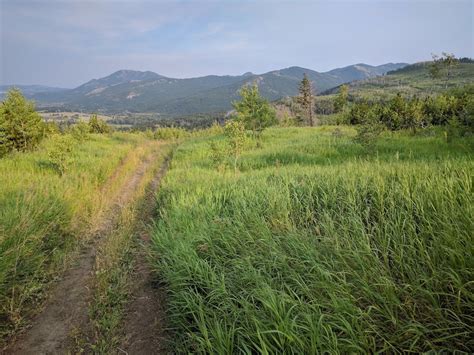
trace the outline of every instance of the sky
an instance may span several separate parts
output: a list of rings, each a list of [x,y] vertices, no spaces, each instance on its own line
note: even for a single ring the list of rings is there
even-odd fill
[[[237,75],[246,72],[260,73],[292,66],[299,66],[319,71],[327,71],[335,68],[358,63],[377,65],[389,62],[414,62],[431,59],[431,53],[451,52],[458,56],[474,57],[474,0],[312,0],[261,0],[178,0],[174,1],[128,0],[0,0],[0,84],[38,84],[61,87],[75,87],[93,78],[104,77],[119,69],[150,70],[165,76],[179,78],[209,75]]]

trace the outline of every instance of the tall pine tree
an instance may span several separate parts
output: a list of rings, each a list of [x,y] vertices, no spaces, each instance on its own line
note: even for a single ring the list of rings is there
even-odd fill
[[[313,96],[312,85],[305,72],[303,79],[300,84],[299,88],[299,92],[300,96],[298,97],[298,101],[302,107],[303,111],[307,117],[307,119],[309,122],[310,126],[314,126],[313,115]]]

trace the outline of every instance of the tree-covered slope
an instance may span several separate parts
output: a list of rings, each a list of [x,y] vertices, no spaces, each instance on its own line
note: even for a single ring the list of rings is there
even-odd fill
[[[256,83],[264,97],[270,100],[274,100],[287,96],[293,96],[297,94],[299,84],[305,72],[312,81],[316,92],[321,92],[353,80],[363,78],[369,78],[383,74],[387,71],[403,67],[405,63],[374,66],[359,64],[322,73],[299,67],[293,67],[272,71],[259,75],[250,73],[234,76],[218,76],[214,75],[185,79],[168,78],[152,72],[145,72],[126,70],[122,70],[100,79],[94,79],[74,89],[58,92],[35,93],[33,97],[41,107],[55,107],[76,110],[111,112],[112,113],[128,111],[137,112],[153,112],[169,116],[205,113],[225,112],[231,108],[231,104],[238,96],[238,92],[243,85]]]

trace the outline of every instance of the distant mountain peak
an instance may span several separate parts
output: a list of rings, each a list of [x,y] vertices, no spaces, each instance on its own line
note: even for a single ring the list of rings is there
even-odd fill
[[[104,80],[109,78],[113,78],[120,79],[125,81],[140,80],[154,80],[162,78],[164,78],[164,76],[158,74],[151,71],[140,71],[123,69],[115,72],[103,78],[96,80]]]
[[[139,71],[122,69],[114,72],[111,74],[105,77],[97,79],[93,79],[75,89],[79,92],[87,96],[100,94],[102,92],[106,89],[113,86],[136,82],[148,81],[152,81],[162,79],[166,77],[150,71]]]
[[[262,96],[270,100],[276,100],[286,96],[292,96],[297,95],[299,85],[305,73],[312,82],[315,92],[319,93],[347,82],[374,77],[395,69],[402,64],[387,64],[376,67],[361,63],[355,65],[339,68],[325,73],[298,66],[293,66],[256,75],[250,72],[235,76],[226,75],[222,76],[214,75],[182,79],[176,79],[165,77],[150,71],[141,71],[122,69],[102,78],[92,80],[76,88],[57,93],[34,94],[35,99],[43,104],[51,104],[78,109],[93,111],[123,112],[127,111],[144,112],[154,112],[166,115],[180,115],[204,113],[227,112],[231,107],[231,101],[238,99],[241,86],[254,83],[258,85]]]

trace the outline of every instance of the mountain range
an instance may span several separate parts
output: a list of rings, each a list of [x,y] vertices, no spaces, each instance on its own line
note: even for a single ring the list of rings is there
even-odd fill
[[[370,78],[383,75],[387,72],[402,68],[408,64],[402,63],[391,63],[378,66],[373,66],[365,64],[358,64],[336,69],[323,73],[300,67],[291,67],[260,74],[247,73],[235,76],[223,76],[211,75],[202,77],[183,79],[169,78],[150,71],[120,70],[106,77],[92,80],[74,89],[68,89],[48,88],[24,91],[26,96],[35,100],[39,108],[112,113],[135,112],[151,112],[166,116],[170,116],[224,112],[230,109],[232,101],[239,98],[239,89],[246,84],[256,83],[262,95],[271,101],[287,96],[297,95],[299,84],[305,73],[313,83],[316,92],[321,92],[351,81]]]

